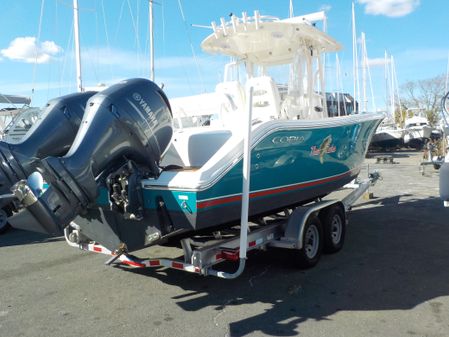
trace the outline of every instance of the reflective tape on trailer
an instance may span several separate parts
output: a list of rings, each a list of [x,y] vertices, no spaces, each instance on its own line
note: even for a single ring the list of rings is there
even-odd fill
[[[142,259],[123,254],[117,258],[118,263],[121,263],[130,267],[136,268],[159,267],[165,267],[195,273],[201,273],[201,268],[188,263],[185,263],[181,261],[170,259]],[[92,244],[80,244],[79,247],[82,250],[114,256],[118,255],[117,254],[102,246],[98,244],[94,243]]]

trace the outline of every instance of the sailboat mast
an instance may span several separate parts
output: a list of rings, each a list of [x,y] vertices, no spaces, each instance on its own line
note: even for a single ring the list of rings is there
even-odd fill
[[[293,6],[293,0],[290,0],[289,7],[289,16],[291,19],[294,15]]]
[[[391,73],[391,104],[392,112],[394,120],[396,120],[396,103],[395,98],[396,100],[395,93],[395,70],[394,59],[393,55],[390,55]]]
[[[336,54],[336,79],[337,97],[337,108],[338,116],[341,116],[340,101],[341,94],[341,90],[340,81],[341,81],[340,64],[339,58],[337,52]]]
[[[396,119],[396,114],[399,113],[399,119],[402,120],[402,106],[399,93],[398,86],[398,82],[396,70],[394,57],[392,56],[391,55],[392,73],[394,87],[393,88],[393,96],[397,94],[397,101],[395,96],[394,100],[395,106],[394,115]],[[398,107],[398,109],[396,109],[396,104]]]
[[[389,103],[389,93],[388,74],[388,65],[387,52],[385,49],[384,54],[384,71],[385,89],[385,106],[386,104],[385,110],[388,111],[387,106]]]
[[[154,81],[155,77],[154,70],[154,34],[153,27],[154,29],[153,18],[153,0],[149,0],[149,24],[150,44],[150,81]]]
[[[73,4],[74,24],[74,33],[75,51],[76,69],[77,91],[79,92],[83,92],[84,90],[82,85],[81,68],[81,59],[80,46],[79,29],[78,4],[78,0],[73,0]]]
[[[353,76],[354,96],[353,109],[355,114],[357,107],[357,100],[359,99],[358,95],[359,93],[358,72],[358,63],[357,44],[357,40],[355,22],[355,11],[354,2],[352,2],[352,26],[353,58]]]
[[[362,55],[362,84],[363,104],[363,112],[367,112],[367,101],[366,84],[367,80],[366,76],[367,70],[367,60],[366,43],[366,39],[365,34],[363,31],[361,34]]]
[[[447,93],[448,91],[448,87],[449,83],[448,85],[449,77],[449,54],[448,52],[447,68],[446,75],[445,84],[445,88],[444,93]]]

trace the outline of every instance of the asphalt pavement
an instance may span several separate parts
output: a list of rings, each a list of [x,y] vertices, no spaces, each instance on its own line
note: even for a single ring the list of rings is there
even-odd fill
[[[359,200],[350,213],[345,245],[340,253],[324,256],[314,269],[298,270],[283,251],[271,249],[250,254],[246,269],[241,277],[232,281],[194,275],[174,270],[158,269],[132,270],[104,265],[105,256],[81,251],[68,246],[62,238],[50,238],[44,235],[15,230],[0,236],[0,337],[28,336],[146,336],[333,336],[449,336],[449,212],[438,198],[438,172],[431,166],[425,168],[424,175],[419,168],[421,153],[402,151],[393,154],[394,163],[377,163],[374,157],[365,161],[365,168],[380,170],[383,178],[370,190],[375,198]],[[180,252],[173,248],[153,247],[150,254],[175,256]]]

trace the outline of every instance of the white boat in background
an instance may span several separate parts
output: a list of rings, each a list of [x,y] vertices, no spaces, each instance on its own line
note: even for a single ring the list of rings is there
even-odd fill
[[[386,101],[388,105],[387,118],[380,124],[372,138],[371,145],[371,149],[380,149],[384,150],[391,149],[395,149],[404,145],[404,139],[405,131],[397,121],[401,119],[401,105],[396,74],[394,57],[391,54],[388,58],[387,52],[385,52],[385,68],[386,96]]]
[[[333,117],[350,115],[359,113],[358,102],[354,102],[354,99],[349,93],[333,92],[332,93],[328,92],[326,96],[328,115],[329,117]]]
[[[32,107],[28,107],[19,110],[18,112],[6,126],[3,130],[3,135],[2,140],[6,142],[11,144],[15,144],[20,143],[25,136],[38,119],[42,112],[42,108]]]
[[[412,117],[405,119],[404,126],[404,144],[410,147],[419,149],[422,148],[426,141],[426,140],[430,138],[433,130],[435,129],[430,126],[428,119],[423,114],[418,112]]]
[[[0,93],[0,127],[1,133],[3,136],[5,128],[12,122],[16,115],[28,108],[31,101],[29,97],[14,95],[6,95]]]
[[[19,142],[30,128],[34,120],[29,120],[30,112],[35,109],[29,107],[31,100],[30,98],[24,96],[0,94],[0,141],[14,142]],[[0,201],[0,234],[2,234],[8,230],[9,226],[7,220],[7,216],[12,213],[4,211]],[[3,186],[6,185],[4,180],[0,176],[0,186]],[[5,189],[1,190],[1,187],[0,188],[1,192],[4,193]],[[10,186],[8,186],[7,192]]]
[[[390,120],[383,121],[379,126],[373,136],[370,146],[374,149],[379,148],[384,150],[389,149],[393,149],[399,147],[403,145],[404,129],[399,128],[395,122]]]

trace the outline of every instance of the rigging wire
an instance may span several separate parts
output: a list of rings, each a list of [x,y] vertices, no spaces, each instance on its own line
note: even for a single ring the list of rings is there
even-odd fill
[[[377,108],[374,96],[373,84],[372,81],[371,72],[370,68],[369,63],[368,53],[366,45],[366,40],[364,40],[363,50],[364,54],[364,60],[366,69],[368,74],[368,78],[370,87],[371,101],[371,105],[374,110],[373,109],[374,112],[377,111]]]
[[[98,48],[96,48],[95,51],[95,55],[92,55],[92,57],[87,57],[87,61],[92,69],[93,75],[95,79],[96,84],[99,80],[98,71],[98,67],[100,56],[100,52]],[[99,45],[99,24],[98,9],[97,11],[98,4],[97,0],[95,0],[95,11],[94,15],[95,19],[95,42],[98,47]]]
[[[127,0],[123,0],[122,3],[120,10],[119,17],[116,27],[116,29],[114,37],[114,41],[117,41],[118,34],[121,23],[123,16],[125,1]]]
[[[35,42],[35,61],[33,67],[32,88],[31,95],[31,99],[33,99],[34,94],[35,90],[36,78],[37,63],[39,51],[39,44],[41,33],[42,25],[43,13],[45,5],[45,0],[41,0],[40,14],[38,28],[38,33]]]
[[[371,105],[373,109],[373,112],[376,112],[377,110],[376,102],[375,101],[373,85],[371,73],[370,67],[371,66],[367,65],[367,69],[369,82],[370,86],[371,99],[372,101]]]
[[[55,12],[54,23],[54,31],[58,32],[59,30],[59,11],[58,2],[56,1],[54,2],[55,8]],[[52,77],[51,75],[52,71],[52,67],[49,67],[49,72],[47,84],[47,100],[49,99],[50,95],[50,81]],[[57,76],[56,74],[55,76]]]
[[[106,17],[104,4],[104,0],[101,0],[101,7],[103,19],[103,24],[105,32],[106,42],[106,49],[108,54],[111,54],[110,42],[107,23]],[[113,69],[112,64],[109,63],[109,69],[110,77],[112,80],[113,76]]]
[[[162,10],[161,8],[162,14],[162,34],[163,50],[163,54],[165,57],[166,52],[165,47],[166,49],[165,31],[165,9],[164,2],[161,3]],[[449,63],[449,60],[448,61]]]
[[[73,18],[72,16],[72,21],[70,26],[71,28],[68,40],[67,41],[66,49],[64,50],[70,50],[70,54],[66,53],[62,66],[60,78],[59,95],[61,95],[61,88],[64,80],[64,76],[67,64],[67,59],[69,56],[67,55],[73,55],[73,36],[74,34],[73,29],[74,31],[73,24]]]
[[[127,0],[129,12],[130,12],[131,19],[134,30],[135,36],[136,47],[137,51],[136,49],[137,62],[138,60],[140,65],[141,62],[140,61],[141,56],[140,55],[140,43],[138,26],[138,10],[137,13],[137,21],[134,17],[130,2],[131,1]]]
[[[192,54],[195,64],[198,75],[200,80],[200,84],[203,88],[203,92],[206,92],[205,88],[204,81],[197,57],[194,48],[190,32],[190,30],[185,17],[181,0],[178,0],[178,5],[181,15],[185,28],[188,38]]]

